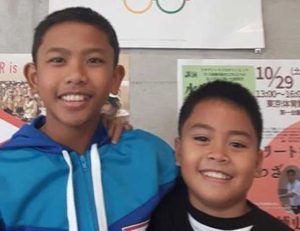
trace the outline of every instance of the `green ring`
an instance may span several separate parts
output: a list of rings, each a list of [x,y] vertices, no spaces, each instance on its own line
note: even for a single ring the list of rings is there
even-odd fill
[[[159,2],[159,0],[156,0],[156,3],[159,9],[165,13],[169,14],[173,14],[177,13],[183,9],[185,5],[186,1],[187,0],[183,0],[183,2],[181,6],[176,10],[166,10],[163,8],[162,7]]]

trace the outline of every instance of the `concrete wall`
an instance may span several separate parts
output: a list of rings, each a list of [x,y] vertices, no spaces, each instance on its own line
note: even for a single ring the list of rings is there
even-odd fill
[[[300,4],[299,0],[263,0],[263,13],[266,43],[266,47],[261,54],[254,54],[253,50],[188,50],[166,49],[124,49],[123,53],[130,55],[130,93],[131,123],[136,127],[142,128],[157,134],[167,141],[172,145],[173,139],[176,135],[177,117],[177,94],[176,77],[177,59],[181,58],[226,59],[300,59],[300,18],[299,14]],[[47,14],[48,8],[48,0],[0,0],[0,53],[29,53],[31,48],[32,36],[33,29],[40,20]]]

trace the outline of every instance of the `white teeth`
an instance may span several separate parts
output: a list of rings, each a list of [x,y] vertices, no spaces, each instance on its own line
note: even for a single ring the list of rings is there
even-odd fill
[[[202,172],[202,174],[209,177],[218,179],[227,180],[231,179],[231,177],[220,172],[204,171],[206,172]]]
[[[86,97],[83,95],[79,95],[72,94],[68,95],[65,95],[61,97],[63,100],[68,101],[81,101],[85,100]]]

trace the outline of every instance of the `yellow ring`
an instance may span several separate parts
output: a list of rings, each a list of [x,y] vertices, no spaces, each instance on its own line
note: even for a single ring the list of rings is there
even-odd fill
[[[135,10],[130,7],[127,2],[127,0],[125,0],[123,1],[125,6],[127,10],[131,12],[136,14],[140,14],[144,13],[150,9],[153,3],[153,2],[154,1],[150,0],[148,5],[146,5],[146,7],[144,9],[140,10]]]

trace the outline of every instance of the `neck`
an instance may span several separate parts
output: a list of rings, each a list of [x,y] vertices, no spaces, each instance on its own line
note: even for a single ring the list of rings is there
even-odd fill
[[[208,202],[207,204],[199,201],[193,201],[190,197],[190,202],[192,206],[200,211],[205,213],[211,216],[222,218],[234,218],[239,217],[244,215],[250,211],[250,208],[247,203],[247,200],[245,199],[239,202],[232,202],[231,205],[229,201],[226,205],[221,205],[221,203],[215,203],[215,204]]]
[[[50,138],[59,143],[70,148],[75,151],[80,155],[84,154],[88,147],[91,141],[93,135],[96,129],[98,124],[87,124],[83,126],[77,127],[76,126],[72,127],[64,126],[66,127],[61,127],[57,130],[57,126],[51,126],[47,123],[45,123],[41,128],[40,130],[49,136]]]

